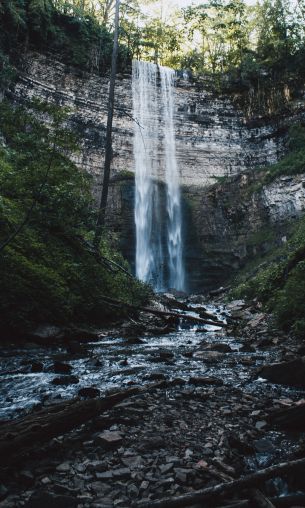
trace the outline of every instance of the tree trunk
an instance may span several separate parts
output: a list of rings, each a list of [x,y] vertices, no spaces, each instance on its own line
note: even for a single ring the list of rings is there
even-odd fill
[[[105,217],[107,204],[109,185],[112,156],[112,130],[114,106],[114,95],[116,75],[118,50],[119,26],[119,18],[120,0],[116,0],[115,23],[114,38],[112,56],[112,61],[109,92],[107,126],[106,133],[105,156],[103,184],[100,204],[95,232],[94,245],[97,249],[100,242],[105,221]]]
[[[17,462],[26,454],[57,436],[68,432],[102,413],[102,412],[111,408],[125,399],[141,393],[166,386],[166,382],[161,382],[146,386],[145,388],[135,387],[120,391],[104,398],[99,398],[81,401],[79,400],[70,400],[42,410],[38,413],[32,414],[23,418],[4,423],[0,427],[0,452],[1,460],[0,467],[5,467]]]

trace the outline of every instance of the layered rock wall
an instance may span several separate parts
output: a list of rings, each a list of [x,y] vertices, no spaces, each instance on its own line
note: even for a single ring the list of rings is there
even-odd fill
[[[281,242],[283,237],[282,226],[283,222],[304,212],[305,206],[305,178],[299,177],[282,179],[267,186],[259,193],[249,194],[247,189],[258,177],[257,167],[276,162],[283,152],[283,135],[286,123],[275,121],[254,126],[246,121],[242,113],[234,104],[234,96],[215,96],[211,90],[180,79],[177,83],[175,94],[175,116],[177,156],[182,187],[186,270],[189,274],[189,290],[206,290],[222,284],[259,249],[267,248],[267,244],[259,240],[259,232],[269,226],[273,228],[272,241]],[[80,72],[43,55],[31,54],[24,60],[24,65],[12,94],[13,100],[18,103],[26,103],[34,97],[70,108],[68,123],[79,134],[81,142],[81,152],[74,157],[76,163],[93,177],[93,192],[97,199],[100,195],[101,187],[107,112],[108,78]],[[131,75],[122,75],[117,78],[113,146],[114,155],[108,213],[108,221],[119,242],[124,253],[133,266],[135,245],[134,224],[134,184],[132,96]],[[163,186],[164,175],[163,154],[156,154],[159,161],[159,185]],[[228,182],[219,183],[220,180],[229,176]]]

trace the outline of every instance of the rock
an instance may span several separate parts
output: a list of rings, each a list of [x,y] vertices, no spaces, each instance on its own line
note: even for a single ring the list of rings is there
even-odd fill
[[[250,353],[254,352],[256,351],[255,347],[249,344],[244,344],[244,345],[240,347],[239,352]]]
[[[146,376],[145,375],[145,379],[155,381],[161,380],[165,380],[168,378],[161,372],[154,372],[150,374]]]
[[[204,385],[212,385],[221,386],[223,385],[223,381],[220,379],[213,377],[207,377],[203,376],[201,377],[191,377],[189,381],[192,384],[201,386]]]
[[[25,504],[25,508],[77,508],[78,504],[78,499],[70,496],[60,495],[56,495],[50,492],[34,492],[27,503]]]
[[[260,420],[256,422],[255,427],[258,430],[262,430],[265,426],[266,428],[267,422],[265,420]]]
[[[255,451],[252,445],[249,444],[243,437],[232,434],[228,437],[229,444],[231,447],[239,452],[243,455],[252,455]]]
[[[256,315],[252,320],[248,321],[248,326],[251,328],[256,328],[262,325],[265,325],[267,321],[267,314],[263,313],[260,313]]]
[[[72,371],[73,370],[71,366],[70,365],[59,361],[55,361],[52,368],[52,371],[57,374],[70,374]]]
[[[139,455],[133,455],[135,456],[131,456],[123,457],[121,458],[121,462],[126,466],[131,469],[136,469],[142,466],[143,462],[143,460],[141,456]]]
[[[277,384],[281,384],[305,388],[305,356],[288,362],[278,363],[273,364],[265,366],[259,371],[259,376],[272,382]]]
[[[33,484],[34,486],[35,480],[34,476],[30,471],[24,470],[20,472],[19,479],[22,484],[27,487],[31,487]]]
[[[95,441],[98,444],[106,447],[113,448],[120,446],[122,444],[123,440],[122,436],[120,432],[114,431],[105,430],[105,431],[101,433],[96,436]]]
[[[57,326],[49,324],[43,324],[39,326],[30,334],[33,339],[37,339],[41,341],[56,340],[64,338],[64,330],[61,328]]]
[[[101,473],[97,472],[96,474],[96,478],[99,480],[104,481],[112,480],[113,479],[113,475],[112,471],[106,471]]]
[[[140,444],[139,449],[144,450],[151,451],[149,450],[159,449],[165,447],[166,443],[164,439],[160,436],[158,436],[145,440]]]
[[[100,396],[100,390],[94,387],[86,387],[82,388],[78,391],[78,395],[79,397],[88,398],[95,398]]]
[[[217,351],[198,351],[193,354],[193,357],[196,359],[201,360],[207,363],[215,363],[223,359],[224,358],[224,354]]]
[[[228,305],[227,303],[227,309],[231,312],[238,310],[236,311],[238,311],[244,308],[245,308],[246,304],[244,300],[233,300],[235,301],[231,301]]]
[[[261,439],[254,441],[254,445],[257,452],[262,453],[269,453],[273,452],[275,447],[274,446],[272,442],[268,439],[262,438],[264,439]]]
[[[119,468],[117,469],[112,470],[113,478],[116,480],[125,480],[131,477],[131,472],[129,468]]]
[[[214,344],[209,344],[203,348],[205,349],[203,350],[215,351],[223,353],[227,353],[232,352],[232,349],[230,345],[223,343],[218,343]]]
[[[35,362],[35,361],[31,363],[31,372],[34,373],[38,373],[43,372],[44,367],[42,362]]]
[[[145,343],[145,341],[137,336],[131,336],[127,338],[125,342],[129,345],[134,345],[141,344]]]
[[[174,466],[174,463],[166,463],[168,464],[160,465],[159,467],[161,474],[166,474],[172,470]]]
[[[55,385],[66,385],[77,384],[79,383],[79,379],[75,376],[71,375],[68,375],[59,377],[53,379],[51,383]]]
[[[80,356],[78,355],[84,356],[82,355],[86,356],[88,353],[88,351],[86,347],[82,344],[76,341],[73,341],[68,344],[66,349],[68,354],[73,355],[75,355]]]
[[[1,501],[7,497],[9,491],[8,490],[3,484],[0,484],[0,501]]]
[[[71,467],[70,463],[66,462],[63,463],[56,467],[56,470],[59,472],[66,472],[70,471]]]

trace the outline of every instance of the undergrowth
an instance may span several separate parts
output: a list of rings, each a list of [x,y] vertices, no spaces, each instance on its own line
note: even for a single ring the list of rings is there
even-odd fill
[[[69,158],[71,152],[77,150],[77,141],[72,133],[64,127],[66,111],[55,106],[34,102],[27,111],[21,107],[14,108],[6,101],[0,104],[0,256],[0,288],[1,332],[8,329],[19,331],[26,330],[39,323],[97,323],[120,316],[119,311],[104,304],[103,296],[119,298],[127,302],[137,304],[145,302],[150,294],[149,288],[120,271],[113,271],[89,251],[86,243],[92,239],[96,219],[90,190],[91,184],[89,176],[77,168]],[[121,255],[104,239],[100,248],[101,255],[129,269]],[[40,118],[42,114],[44,119],[43,124]]]

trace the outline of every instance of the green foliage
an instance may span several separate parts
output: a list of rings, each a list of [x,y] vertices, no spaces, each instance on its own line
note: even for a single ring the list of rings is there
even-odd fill
[[[268,310],[273,312],[280,327],[286,330],[292,329],[296,334],[304,336],[305,328],[305,262],[303,252],[305,252],[305,219],[303,218],[295,225],[293,222],[290,226],[290,237],[285,245],[276,249],[253,268],[247,267],[242,276],[241,275],[236,279],[235,284],[230,296],[234,298],[241,298],[252,299],[256,298],[263,303]],[[298,253],[302,254],[295,258]]]
[[[65,111],[52,105],[33,103],[31,111],[12,107],[6,101],[0,105],[1,128],[0,136],[2,140],[0,151],[0,221],[1,225],[0,242],[0,270],[1,286],[0,290],[1,328],[26,329],[34,324],[47,321],[60,323],[79,322],[100,322],[107,317],[113,316],[113,310],[105,306],[101,296],[112,296],[136,304],[145,300],[149,293],[147,287],[129,278],[122,272],[112,272],[88,250],[82,238],[90,241],[95,224],[89,178],[70,161],[68,155],[77,148],[75,137],[64,128]],[[126,267],[125,261],[104,240],[101,250],[102,255]],[[25,224],[5,247],[1,248],[21,224]],[[43,124],[40,120],[40,114],[45,119]]]
[[[287,146],[289,150],[288,154],[282,158],[279,162],[267,168],[260,185],[262,186],[271,182],[278,177],[285,175],[291,175],[300,174],[305,172],[305,128],[301,124],[297,124],[290,127],[288,134]]]
[[[112,33],[93,11],[77,5],[75,2],[56,2],[52,0],[4,0],[0,8],[0,24],[2,28],[0,35],[0,85],[4,88],[7,83],[8,66],[18,63],[20,56],[25,49],[34,49],[41,52],[55,53],[57,57],[67,64],[71,64],[85,70],[98,72],[104,74],[110,69],[113,40]],[[119,66],[123,69],[130,61],[130,55],[124,46],[121,46],[119,52]]]

